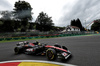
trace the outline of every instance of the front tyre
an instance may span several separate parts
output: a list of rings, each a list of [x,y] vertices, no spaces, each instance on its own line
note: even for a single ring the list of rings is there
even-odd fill
[[[50,60],[55,60],[57,58],[57,54],[55,50],[53,49],[47,49],[46,54],[47,58]]]

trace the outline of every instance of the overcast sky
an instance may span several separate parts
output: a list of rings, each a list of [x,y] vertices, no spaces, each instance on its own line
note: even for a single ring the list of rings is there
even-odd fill
[[[32,12],[34,13],[33,15],[33,19],[35,20],[39,13],[42,11],[46,13],[51,17],[52,17],[52,19],[55,25],[58,26],[65,26],[70,25],[70,22],[71,20],[79,18],[81,21],[83,26],[87,25],[94,20],[100,18],[100,0],[25,0],[23,1],[29,2],[32,8],[33,8]],[[13,10],[15,2],[19,0],[0,0],[0,11],[7,10],[11,10],[9,11]]]

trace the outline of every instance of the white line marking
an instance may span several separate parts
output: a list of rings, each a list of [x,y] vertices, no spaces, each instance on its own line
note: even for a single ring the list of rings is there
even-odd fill
[[[48,61],[36,60],[13,60],[9,61],[5,61],[1,62],[0,63],[4,63],[15,62],[36,62],[47,63],[56,64],[66,66],[78,66],[76,65],[68,64],[55,62]]]

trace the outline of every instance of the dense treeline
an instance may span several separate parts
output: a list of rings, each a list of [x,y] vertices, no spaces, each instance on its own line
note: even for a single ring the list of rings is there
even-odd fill
[[[34,14],[30,11],[32,11],[32,7],[31,6],[28,2],[22,1],[17,1],[19,2],[15,2],[13,11],[1,11],[0,14],[1,15],[0,22],[0,32],[25,32],[26,31],[35,29],[41,31],[49,31],[53,29],[54,24],[51,17],[50,17],[45,13],[43,12],[39,13],[39,15],[36,20],[35,22],[31,22],[33,18],[32,19],[32,14]]]
[[[54,24],[52,19],[53,18],[47,15],[49,14],[42,12],[40,12],[35,21],[36,22],[32,22],[32,18],[33,20],[32,15],[33,15],[32,10],[33,9],[29,3],[25,1],[20,1],[20,0],[16,2],[15,2],[13,11],[0,11],[0,32],[25,32],[31,30],[47,31],[60,31],[65,29],[65,27],[60,27],[54,26]],[[71,20],[71,24],[70,25],[79,27],[81,31],[84,31],[85,29],[82,25],[80,19],[78,18],[79,19],[74,20],[76,19]],[[95,20],[94,24],[91,26],[91,30],[98,31],[100,31],[100,19],[96,19],[98,20]]]

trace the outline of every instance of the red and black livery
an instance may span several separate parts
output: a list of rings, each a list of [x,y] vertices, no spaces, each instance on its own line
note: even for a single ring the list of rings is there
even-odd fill
[[[71,53],[65,46],[55,45],[53,46],[45,44],[42,44],[38,42],[31,43],[24,41],[26,42],[20,42],[17,44],[15,45],[18,45],[14,48],[15,54],[26,53],[24,54],[29,54],[42,55],[46,55],[46,57],[50,60],[55,60],[57,58],[63,59],[67,59],[71,54]]]

